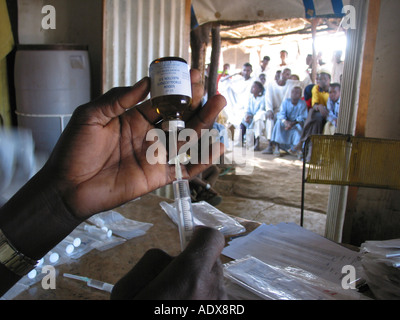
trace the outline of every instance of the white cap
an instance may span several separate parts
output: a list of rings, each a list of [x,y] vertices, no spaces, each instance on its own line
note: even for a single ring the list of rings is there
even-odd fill
[[[74,237],[70,235],[66,237],[63,241],[73,245],[75,247],[79,247],[81,244],[81,239],[78,237]]]
[[[51,252],[53,253],[50,253],[49,260],[52,263],[54,263],[58,261],[59,259],[59,254],[55,252]]]
[[[81,239],[80,238],[76,238],[73,240],[73,244],[75,247],[79,247],[81,244]]]
[[[65,250],[67,254],[71,254],[74,250],[75,247],[73,246],[75,245],[69,244],[65,247]]]
[[[29,279],[34,279],[37,275],[37,271],[34,269],[30,271],[27,275]]]

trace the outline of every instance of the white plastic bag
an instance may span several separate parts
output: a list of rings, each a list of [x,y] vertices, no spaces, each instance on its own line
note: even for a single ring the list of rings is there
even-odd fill
[[[0,196],[4,202],[9,199],[16,190],[17,190],[31,178],[35,172],[36,166],[34,151],[34,142],[30,131],[22,129],[17,130],[0,128]]]

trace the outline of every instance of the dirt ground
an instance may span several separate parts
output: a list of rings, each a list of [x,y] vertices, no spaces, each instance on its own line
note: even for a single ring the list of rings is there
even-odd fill
[[[254,152],[254,157],[247,161],[245,166],[253,170],[251,174],[241,174],[235,165],[227,164],[220,166],[221,174],[215,186],[216,190],[221,194],[223,201],[216,207],[225,213],[256,221],[275,224],[281,222],[292,222],[299,223],[300,217],[303,162],[292,156],[281,151],[281,157]],[[317,233],[323,235],[325,230],[326,212],[330,187],[329,185],[305,184],[305,204],[304,227]],[[236,147],[232,152],[238,152]]]

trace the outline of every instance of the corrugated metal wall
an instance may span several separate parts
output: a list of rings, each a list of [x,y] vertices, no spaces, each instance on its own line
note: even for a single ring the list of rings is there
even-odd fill
[[[188,61],[189,55],[190,13],[190,1],[184,0],[104,0],[104,23],[103,92],[113,87],[131,85],[147,75],[149,63],[155,59],[165,56],[180,56]]]
[[[356,8],[357,16],[357,24],[356,29],[349,29],[347,34],[348,40],[347,39],[346,59],[343,74],[341,93],[340,110],[337,133],[348,134],[354,135],[355,129],[355,125],[358,109],[359,89],[361,78],[362,61],[366,32],[368,8],[368,1],[362,0],[352,0],[351,4]],[[348,186],[338,186],[332,185],[328,202],[325,236],[333,241],[342,242],[344,224],[347,206]]]

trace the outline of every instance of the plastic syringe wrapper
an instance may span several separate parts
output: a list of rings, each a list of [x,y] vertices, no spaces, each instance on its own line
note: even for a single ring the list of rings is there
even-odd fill
[[[193,213],[191,200],[190,193],[189,184],[187,180],[178,180],[173,182],[173,187],[175,202],[175,206],[177,211],[178,217],[178,223],[181,245],[182,251],[186,246],[192,236],[194,227],[193,218]]]
[[[210,204],[204,201],[200,201],[198,202],[192,203],[193,215],[194,226],[206,226],[211,227],[216,229],[222,233],[226,236],[234,236],[242,233],[246,231],[245,227],[237,221],[231,217],[216,208]],[[175,224],[178,224],[177,217],[177,213],[175,207],[175,205],[167,203],[165,200],[159,203],[161,207],[164,211]]]
[[[268,264],[252,256],[247,256],[224,265],[224,274],[228,284],[227,289],[228,295],[230,299],[234,299],[245,294],[251,294],[259,298],[267,300],[355,300],[364,299],[369,300],[354,290],[345,290],[339,285],[330,281],[321,278],[301,268],[294,266],[281,266]],[[241,291],[231,284],[237,285],[244,290]]]

